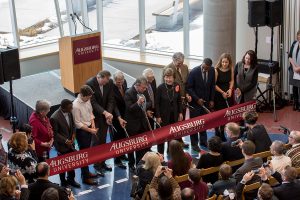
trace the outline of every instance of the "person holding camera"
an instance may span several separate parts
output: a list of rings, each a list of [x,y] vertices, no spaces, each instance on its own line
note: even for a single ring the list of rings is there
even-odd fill
[[[172,170],[168,168],[163,166],[159,166],[156,171],[154,176],[150,184],[149,190],[150,194],[151,200],[168,199],[177,200],[181,200],[181,191],[179,186],[175,179],[173,178],[172,174]]]
[[[33,182],[33,180],[35,177],[35,168],[37,164],[37,162],[27,150],[28,150],[28,142],[26,134],[21,132],[17,132],[12,135],[9,141],[9,145],[10,147],[8,151],[8,164],[10,168],[16,170],[20,170],[24,175],[29,182]]]
[[[21,200],[25,200],[29,199],[32,200],[29,197],[29,193],[28,186],[26,183],[25,177],[22,174],[20,170],[17,170],[14,176],[10,175],[3,177],[0,181],[0,199],[3,200],[14,200],[16,199]],[[20,184],[21,191],[17,189]]]
[[[246,131],[247,139],[248,140],[252,141],[255,145],[255,153],[257,153],[269,150],[272,143],[270,138],[264,126],[264,125],[256,123],[258,119],[258,113],[254,111],[248,111],[243,113],[243,119],[245,122],[247,128],[248,126],[248,130]]]

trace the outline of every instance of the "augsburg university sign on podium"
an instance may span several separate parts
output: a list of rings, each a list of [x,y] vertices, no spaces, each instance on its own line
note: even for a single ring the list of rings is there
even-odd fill
[[[50,174],[53,175],[98,162],[112,158],[138,150],[149,147],[167,141],[189,135],[222,125],[223,125],[229,122],[238,121],[242,120],[242,115],[245,111],[256,110],[256,105],[255,101],[245,103],[241,104],[225,109],[214,112],[187,120],[179,122],[137,135],[128,138],[97,146],[49,159],[46,161],[50,166]]]

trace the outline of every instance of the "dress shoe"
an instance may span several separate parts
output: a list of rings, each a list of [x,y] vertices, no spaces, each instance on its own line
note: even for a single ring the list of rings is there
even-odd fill
[[[136,169],[135,166],[132,165],[130,166],[129,167],[130,172],[135,173]]]
[[[109,166],[105,164],[103,164],[102,169],[106,170],[107,171],[112,171],[112,167]]]
[[[61,186],[67,188],[65,187],[69,187],[70,186],[68,182],[65,180],[66,181],[61,181]]]
[[[74,180],[68,180],[68,184],[76,188],[80,188],[81,186],[79,183]]]
[[[126,161],[128,161],[128,157],[126,155],[122,155],[121,157],[120,155],[120,159]]]
[[[189,144],[188,143],[184,143],[183,141],[183,148],[187,149],[188,147],[189,149]]]
[[[206,143],[200,143],[200,146],[206,147],[207,149],[208,145],[207,143]]]
[[[200,152],[201,150],[199,146],[192,146],[192,150],[197,151],[195,152]]]
[[[89,172],[89,176],[88,174],[89,178],[96,178],[98,175],[94,173]]]
[[[84,178],[82,182],[85,184],[90,185],[97,185],[98,184],[96,180],[95,182],[94,180],[90,178],[86,178],[85,180]]]
[[[99,170],[95,170],[96,174],[99,176],[104,177],[105,175],[104,171],[101,169]]]
[[[125,165],[120,161],[121,162],[115,162],[115,166],[116,166],[122,169],[126,169],[128,167]]]

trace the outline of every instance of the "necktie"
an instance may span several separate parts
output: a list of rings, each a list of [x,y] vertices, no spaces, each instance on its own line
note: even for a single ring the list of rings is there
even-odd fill
[[[102,97],[103,95],[103,86],[100,85],[99,88],[100,86],[100,91]]]
[[[124,97],[124,93],[122,85],[121,87],[120,85],[119,90],[120,92],[122,97]]]
[[[152,89],[151,84],[148,84],[148,94],[149,94],[152,106],[153,109],[154,107],[154,94]]]
[[[206,85],[207,79],[207,72],[205,72],[207,71],[203,72],[204,78],[204,82]]]
[[[176,67],[176,69],[178,73],[180,80],[182,80],[181,71],[179,67]]]

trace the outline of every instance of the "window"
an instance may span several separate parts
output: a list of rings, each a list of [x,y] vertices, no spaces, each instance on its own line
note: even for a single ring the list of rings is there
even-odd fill
[[[189,3],[189,8],[190,28],[190,55],[195,56],[203,56],[203,1],[201,0],[190,0]]]
[[[40,43],[56,40],[60,36],[58,26],[54,2],[53,0],[32,0],[28,1],[20,0],[15,0],[16,13],[19,32],[20,38],[20,46],[23,47],[31,46]]]
[[[9,7],[9,0],[0,0],[0,46],[14,45],[14,41],[12,33],[11,25],[11,21]]]
[[[116,45],[131,48],[139,48],[139,35],[138,0],[115,0],[113,1],[103,1],[103,16],[104,38],[104,44]]]
[[[146,48],[148,50],[164,52],[174,52],[179,51],[183,52],[183,1],[179,0],[177,5],[174,0],[163,0],[165,1],[157,0],[145,0],[145,8]]]

